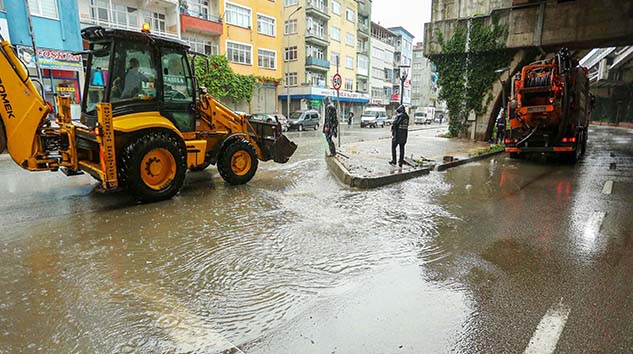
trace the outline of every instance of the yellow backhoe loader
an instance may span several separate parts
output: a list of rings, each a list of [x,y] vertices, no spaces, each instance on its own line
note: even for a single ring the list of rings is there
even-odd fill
[[[87,64],[80,122],[71,120],[70,97],[56,96],[58,109],[54,123],[47,118],[54,108],[46,102],[8,41],[0,38],[0,154],[6,148],[14,161],[23,168],[32,171],[61,171],[68,175],[87,173],[99,180],[102,191],[126,190],[142,202],[151,202],[171,198],[181,189],[187,170],[201,170],[215,163],[224,180],[231,184],[244,184],[252,179],[258,166],[258,160],[286,163],[298,147],[281,134],[281,124],[250,121],[243,115],[236,114],[207,94],[205,88],[197,88],[190,51],[187,43],[154,35],[146,29],[142,32],[91,27],[82,30],[82,36],[91,46],[85,54]]]

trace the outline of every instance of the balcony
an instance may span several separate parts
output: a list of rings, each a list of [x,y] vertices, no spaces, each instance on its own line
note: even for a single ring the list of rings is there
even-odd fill
[[[369,54],[369,46],[367,45],[357,45],[357,54],[360,54],[368,56]]]
[[[311,57],[307,57],[305,66],[307,70],[308,69],[316,71],[323,71],[327,72],[330,68],[330,62],[326,60]]]
[[[328,20],[330,19],[330,16],[328,12],[328,7],[323,3],[318,1],[312,0],[308,0],[306,6],[306,15],[313,15],[319,17],[323,19]]]
[[[219,16],[204,14],[194,13],[187,11],[180,14],[181,28],[182,32],[189,32],[200,33],[210,35],[216,35],[218,36],[223,34],[223,26]]]
[[[371,4],[369,0],[363,0],[358,2],[358,14],[361,16],[370,17],[371,15]]]
[[[99,20],[94,18],[89,19],[85,22],[95,25],[100,26],[107,28],[120,29],[131,31],[140,32],[142,28],[141,25],[130,25],[117,23],[115,22]],[[179,38],[179,34],[175,31],[173,31],[167,28],[164,30],[157,28],[151,28],[151,33],[156,35],[170,37],[175,38]]]
[[[307,42],[319,45],[319,46],[326,47],[329,45],[329,40],[326,31],[316,31],[312,29],[307,29],[306,32],[306,38],[305,36],[306,42]]]
[[[363,34],[364,36],[369,37],[370,32],[368,24],[364,23],[359,20],[358,25],[358,32],[359,34]]]

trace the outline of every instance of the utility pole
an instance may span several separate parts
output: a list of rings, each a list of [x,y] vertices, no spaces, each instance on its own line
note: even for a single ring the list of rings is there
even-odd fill
[[[338,145],[340,148],[341,144],[341,139],[340,122],[341,118],[340,111],[340,88],[336,90],[337,92],[337,117],[340,118],[336,121],[338,121],[337,129],[338,141]],[[341,75],[339,73],[339,67],[340,55],[336,56],[336,71],[337,75]]]
[[[33,54],[35,62],[38,79],[41,85],[43,85],[42,73],[40,68],[38,56],[35,37],[32,24],[32,20],[29,1],[25,1],[25,5],[29,27],[29,31],[33,48],[34,54]],[[41,93],[44,94],[44,92]]]

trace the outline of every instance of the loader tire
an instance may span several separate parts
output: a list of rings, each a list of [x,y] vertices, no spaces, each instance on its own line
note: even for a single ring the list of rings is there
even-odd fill
[[[184,182],[186,170],[185,149],[179,138],[170,133],[158,131],[153,131],[139,136],[131,141],[123,150],[121,161],[121,174],[123,178],[125,188],[139,201],[145,203],[154,202],[169,199],[179,192]]]
[[[249,182],[255,175],[258,165],[258,161],[255,149],[250,142],[244,139],[237,139],[224,148],[219,157],[217,163],[218,171],[224,180],[228,183],[234,185],[240,185]]]

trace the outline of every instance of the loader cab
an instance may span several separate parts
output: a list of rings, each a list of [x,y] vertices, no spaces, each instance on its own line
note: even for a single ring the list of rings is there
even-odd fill
[[[81,122],[91,128],[96,125],[96,104],[102,102],[112,103],[113,117],[137,114],[141,120],[144,112],[158,112],[171,121],[182,132],[195,131],[195,120],[194,107],[195,97],[194,80],[188,58],[188,47],[185,43],[152,35],[147,33],[107,29],[99,27],[90,27],[82,30],[82,37],[90,42]]]

